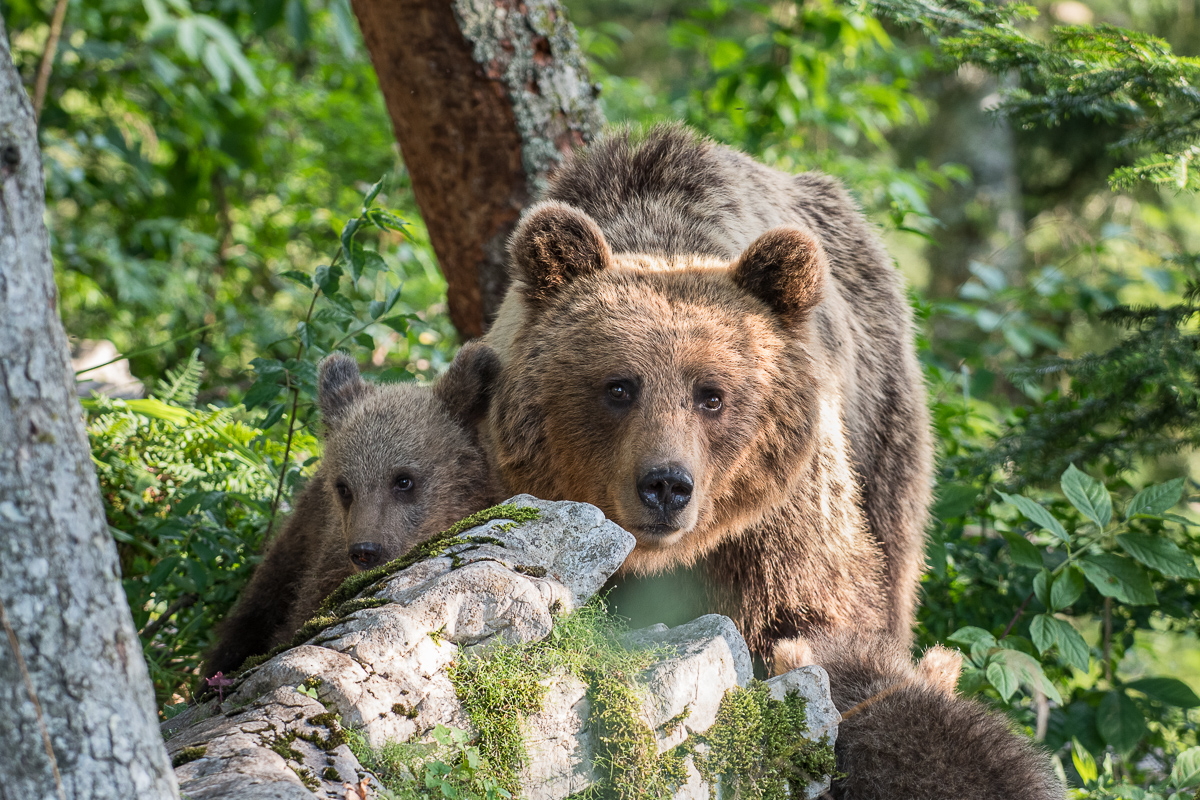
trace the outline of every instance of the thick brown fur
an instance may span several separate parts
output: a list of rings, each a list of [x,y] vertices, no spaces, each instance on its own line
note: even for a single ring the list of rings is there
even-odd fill
[[[802,640],[784,641],[776,648],[774,670],[777,674],[808,664],[820,664],[829,674],[832,698],[842,715],[835,746],[838,768],[847,775],[834,783],[829,794],[837,800],[1060,800],[1066,795],[1048,757],[1029,738],[1014,730],[1010,721],[979,702],[954,694],[962,656],[939,646],[931,649],[915,666],[906,650],[889,637],[846,630]]]
[[[639,539],[625,572],[643,575],[701,561],[753,649],[766,655],[778,639],[825,628],[884,628],[908,642],[922,561],[933,462],[924,389],[914,350],[911,315],[900,279],[872,228],[838,182],[821,174],[786,175],[676,126],[663,126],[640,136],[620,131],[565,162],[554,174],[543,203],[528,212],[511,241],[514,283],[488,339],[504,365],[486,426],[496,468],[511,491],[593,503]],[[687,468],[695,484],[691,502],[668,524],[648,517],[635,487],[639,473],[656,466]],[[632,388],[637,397],[615,413],[605,394],[616,382]]]
[[[324,597],[357,570],[348,548],[359,542],[379,543],[378,564],[391,560],[467,515],[500,500],[500,487],[492,478],[475,427],[485,413],[488,389],[499,368],[489,348],[469,343],[432,388],[408,384],[371,385],[362,380],[353,358],[335,353],[321,363],[318,401],[325,426],[324,455],[321,465],[300,494],[283,530],[273,539],[237,604],[218,629],[218,642],[205,661],[204,676],[235,670],[247,657],[265,652],[287,639],[314,614]]]

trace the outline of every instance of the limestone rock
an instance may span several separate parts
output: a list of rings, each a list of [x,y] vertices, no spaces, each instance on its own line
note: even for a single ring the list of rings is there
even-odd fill
[[[437,724],[468,730],[472,727],[446,671],[462,647],[484,654],[492,641],[531,642],[549,635],[555,616],[582,606],[600,588],[633,548],[634,538],[585,504],[542,501],[523,494],[507,502],[539,510],[539,519],[518,523],[498,519],[462,534],[469,541],[383,579],[360,594],[386,603],[351,612],[303,643],[243,674],[221,702],[209,700],[162,725],[182,792],[195,800],[223,797],[270,798],[346,798],[345,784],[378,786],[345,745],[342,725],[358,730],[373,748],[392,741],[426,741]],[[659,625],[628,634],[629,647],[654,648],[663,655],[645,674],[644,721],[654,730],[661,752],[710,727],[726,690],[752,680],[752,663],[746,646],[730,619],[712,614],[674,628]],[[524,796],[532,800],[560,800],[596,782],[591,763],[593,745],[586,685],[572,675],[546,677],[551,683],[542,711],[524,721],[527,762],[520,776]],[[780,695],[794,688],[809,698],[810,719],[834,736],[838,717],[829,700],[827,680],[820,668],[805,668],[773,680],[770,687]],[[709,788],[689,762],[691,780],[675,796],[708,798]]]

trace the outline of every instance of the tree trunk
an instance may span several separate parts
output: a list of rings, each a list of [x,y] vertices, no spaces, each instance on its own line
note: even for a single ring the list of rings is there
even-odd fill
[[[4,25],[0,19],[0,628],[0,798],[7,800],[38,798],[177,798],[175,779],[157,726],[152,687],[119,577],[116,548],[107,528],[70,368],[66,338],[58,316],[48,238],[43,222],[44,184],[33,111],[13,65]]]
[[[505,268],[506,241],[523,209],[536,196],[564,153],[591,140],[604,122],[596,100],[597,89],[589,82],[574,31],[557,0],[351,0],[369,50],[424,220],[448,286],[450,316],[461,334],[468,338],[480,335],[493,318],[508,283]]]

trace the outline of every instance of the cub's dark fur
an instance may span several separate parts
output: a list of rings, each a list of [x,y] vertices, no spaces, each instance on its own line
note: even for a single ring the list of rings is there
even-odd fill
[[[1054,772],[1048,755],[1013,727],[1003,715],[989,711],[982,703],[954,694],[962,656],[944,648],[934,647],[915,666],[906,649],[887,636],[844,630],[833,634],[782,642],[776,649],[775,672],[815,663],[828,670],[833,701],[843,716],[835,745],[838,767],[848,775],[831,786],[834,800],[1063,800],[1066,791]]]

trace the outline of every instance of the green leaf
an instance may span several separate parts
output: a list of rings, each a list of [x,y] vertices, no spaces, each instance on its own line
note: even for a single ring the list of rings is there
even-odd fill
[[[1137,690],[1156,700],[1185,709],[1200,707],[1200,697],[1186,684],[1182,681],[1174,678],[1164,677],[1151,677],[1133,681],[1126,684],[1126,688]]]
[[[279,277],[285,278],[294,282],[307,289],[313,288],[314,284],[312,277],[304,272],[296,270],[290,270],[279,273]]]
[[[350,251],[353,243],[355,234],[361,225],[363,220],[357,217],[347,221],[344,226],[340,234],[340,238],[341,246],[347,255]]]
[[[1064,542],[1069,542],[1070,538],[1066,531],[1058,520],[1053,517],[1043,506],[1025,497],[1017,495],[1010,495],[1003,492],[998,492],[1004,501],[1016,507],[1021,514],[1041,528],[1047,530]]]
[[[1069,606],[1079,598],[1086,586],[1084,576],[1075,567],[1068,567],[1058,575],[1053,584],[1050,593],[1050,602],[1049,606],[1054,612]]]
[[[378,321],[404,336],[408,333],[410,321],[420,319],[413,314],[401,314],[395,315]]]
[[[308,41],[310,37],[310,27],[308,11],[304,0],[288,0],[285,9],[285,14],[288,30],[298,46],[303,47]]]
[[[1170,780],[1171,785],[1177,788],[1189,788],[1200,784],[1200,747],[1191,747],[1179,754],[1171,771]]]
[[[1030,629],[1032,638],[1039,651],[1044,654],[1052,647],[1056,647],[1062,660],[1084,672],[1088,671],[1090,654],[1086,642],[1070,623],[1047,614],[1041,614],[1034,618]]]
[[[368,317],[373,320],[378,319],[386,311],[384,301],[374,300],[368,304]]]
[[[1098,779],[1098,769],[1092,754],[1084,748],[1077,739],[1073,738],[1071,752],[1073,764],[1085,784],[1092,783]]]
[[[1140,565],[1130,559],[1111,553],[1102,553],[1088,556],[1077,565],[1092,584],[1105,596],[1115,598],[1132,605],[1157,605],[1157,599],[1148,576]]]
[[[364,212],[368,209],[370,209],[381,190],[386,176],[380,178],[369,190],[364,199],[362,206]]]
[[[1018,533],[1011,531],[1002,531],[1001,534],[1008,544],[1011,557],[1015,563],[1040,569],[1043,565],[1041,554],[1038,548]]]
[[[377,251],[362,249],[361,254],[361,273],[366,274],[383,271],[386,272],[388,268],[385,260]]]
[[[1051,601],[1050,587],[1053,579],[1051,573],[1047,570],[1043,568],[1035,577],[1033,581],[1033,586],[1036,598],[1047,608],[1052,608]]]
[[[1050,650],[1056,643],[1055,633],[1051,622],[1054,618],[1046,614],[1039,614],[1033,620],[1030,626],[1030,635],[1032,640],[1040,653],[1044,654]]]
[[[250,410],[274,400],[282,390],[282,386],[274,380],[263,379],[256,382],[247,392],[243,400],[243,404],[246,409]]]
[[[271,406],[265,418],[258,426],[260,430],[267,430],[274,426],[282,417],[286,406],[286,403],[278,403]]]
[[[363,272],[366,265],[365,249],[361,243],[357,241],[351,241],[350,245],[346,247],[343,253],[345,260],[349,267],[350,277],[356,284]]]
[[[1039,690],[1056,703],[1062,704],[1062,698],[1057,689],[1046,676],[1039,662],[1032,656],[1017,650],[1004,649],[993,653],[987,673],[989,679],[1000,692],[1000,687],[992,680],[993,676],[991,665],[1002,664],[1005,672],[1010,673],[1015,680],[1025,685],[1031,690]],[[1005,676],[1002,680],[1009,679]]]
[[[1200,579],[1200,573],[1197,569],[1194,557],[1180,548],[1172,541],[1164,536],[1159,536],[1141,533],[1124,533],[1116,537],[1118,544],[1130,555],[1142,563],[1170,577],[1193,579]]]
[[[980,493],[980,489],[976,486],[952,483],[938,485],[936,501],[931,512],[936,519],[943,521],[963,516],[973,507]]]
[[[1066,498],[1082,513],[1103,528],[1110,523],[1112,516],[1112,507],[1111,498],[1105,486],[1071,464],[1062,476],[1061,485]]]
[[[331,297],[338,295],[340,278],[343,274],[342,268],[338,265],[321,265],[316,268],[313,281],[327,297]]]
[[[362,333],[355,337],[354,341],[361,346],[368,349],[374,349],[375,343],[374,339],[370,334]]]
[[[1145,720],[1139,708],[1127,695],[1119,691],[1110,691],[1103,697],[1097,710],[1096,723],[1098,731],[1105,741],[1122,753],[1132,750],[1146,733]]]
[[[1136,494],[1126,508],[1125,519],[1129,519],[1137,514],[1159,515],[1169,510],[1181,501],[1185,482],[1185,478],[1177,478],[1167,482],[1145,488]]]
[[[987,666],[986,673],[988,680],[1006,703],[1019,687],[1019,681],[1014,670],[1000,661],[994,661]]]

